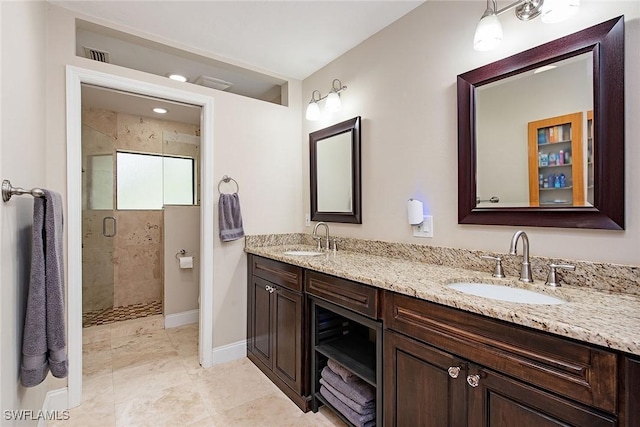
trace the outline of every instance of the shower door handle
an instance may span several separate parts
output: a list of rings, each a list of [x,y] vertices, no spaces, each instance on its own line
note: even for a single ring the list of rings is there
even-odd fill
[[[103,217],[102,228],[102,232],[104,237],[113,237],[116,235],[117,231],[117,225],[116,220],[114,217],[108,216],[104,218]],[[112,231],[111,233],[107,233],[107,223],[108,219],[112,221]]]

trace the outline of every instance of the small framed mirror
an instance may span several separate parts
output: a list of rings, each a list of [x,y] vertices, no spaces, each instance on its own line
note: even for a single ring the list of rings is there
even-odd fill
[[[457,77],[458,112],[458,224],[512,225],[622,230],[624,223],[624,18],[619,17],[462,74]]]
[[[354,118],[314,132],[309,134],[310,154],[310,187],[311,221],[317,221],[351,223],[361,224],[361,172],[360,165],[361,157],[360,152],[361,138],[360,133],[361,119],[359,116]]]

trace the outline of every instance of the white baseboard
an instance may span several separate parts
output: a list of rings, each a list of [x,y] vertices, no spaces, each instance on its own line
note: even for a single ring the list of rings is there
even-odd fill
[[[247,343],[245,339],[234,343],[233,343],[218,347],[212,349],[212,355],[213,365],[215,365],[239,359],[246,357],[246,347]]]
[[[37,427],[47,427],[48,420],[43,418],[57,416],[57,419],[62,419],[66,415],[61,412],[69,410],[68,399],[68,387],[58,389],[49,391],[45,396],[42,408],[42,413],[46,415],[38,420]],[[69,416],[67,412],[66,416]]]
[[[198,323],[199,319],[199,309],[192,310],[173,314],[165,315],[165,329],[177,327],[189,324]]]

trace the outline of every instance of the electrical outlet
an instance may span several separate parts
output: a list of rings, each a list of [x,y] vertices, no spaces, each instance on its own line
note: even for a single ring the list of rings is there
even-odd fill
[[[311,225],[310,215],[311,214],[307,213],[305,215],[305,225],[306,227],[310,227]]]
[[[413,237],[433,238],[433,217],[430,215],[426,216],[423,216],[424,222],[419,225],[413,226]]]

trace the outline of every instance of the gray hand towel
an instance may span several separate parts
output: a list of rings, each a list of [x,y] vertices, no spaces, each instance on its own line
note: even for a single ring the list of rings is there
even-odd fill
[[[364,415],[369,413],[375,410],[376,401],[371,401],[365,405],[361,405],[351,399],[333,387],[322,378],[319,381],[321,385],[325,387],[337,398],[346,405],[352,409],[360,415]]]
[[[32,251],[31,272],[23,337],[21,376],[21,383],[28,388],[43,382],[50,368],[53,375],[60,378],[66,377],[68,371],[66,349],[63,254],[62,247],[62,230],[63,224],[61,195],[44,189],[44,198],[34,198],[34,212],[32,236]]]
[[[321,372],[321,376],[326,382],[346,396],[348,397],[357,403],[364,406],[375,400],[375,392],[374,388],[363,380],[358,379],[349,383],[345,383],[340,376],[333,372],[329,367],[325,366]]]
[[[223,242],[236,240],[244,236],[241,211],[240,206],[239,197],[237,193],[231,194],[221,194],[219,200],[219,220],[220,237]]]
[[[353,424],[357,427],[372,427],[376,425],[376,411],[372,410],[369,414],[363,415],[358,414],[342,402],[325,387],[321,385],[320,393],[331,405]]]

